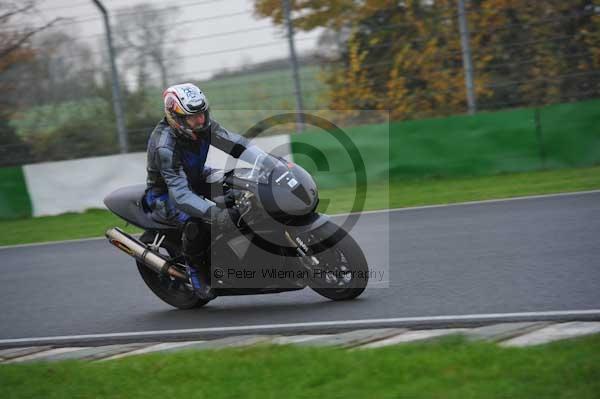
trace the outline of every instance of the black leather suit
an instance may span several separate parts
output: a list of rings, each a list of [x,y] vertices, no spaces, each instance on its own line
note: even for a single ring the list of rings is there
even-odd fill
[[[205,199],[207,195],[205,182],[206,176],[212,171],[205,164],[209,148],[212,145],[237,159],[250,146],[249,141],[240,135],[229,132],[223,128],[215,121],[211,119],[210,132],[205,138],[195,141],[179,138],[164,118],[154,129],[148,142],[147,157],[147,192],[146,199],[153,211],[155,218],[164,220],[178,224],[184,223],[190,218],[205,218],[212,204]]]

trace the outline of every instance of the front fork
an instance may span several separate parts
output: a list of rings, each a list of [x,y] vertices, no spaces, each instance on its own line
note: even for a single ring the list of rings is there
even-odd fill
[[[301,260],[303,267],[312,272],[319,264],[319,260],[312,254],[310,249],[299,236],[292,238],[291,234],[286,230],[284,234],[287,240],[290,244],[295,250],[298,256]]]

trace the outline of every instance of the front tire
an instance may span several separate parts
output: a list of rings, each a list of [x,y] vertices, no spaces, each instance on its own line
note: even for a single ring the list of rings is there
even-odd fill
[[[185,310],[203,306],[210,301],[200,299],[191,291],[187,288],[183,282],[166,276],[162,277],[139,261],[136,261],[139,273],[146,284],[156,296],[168,304],[174,307]],[[173,258],[181,255],[181,249],[176,237],[171,237],[167,235],[161,245],[160,250],[161,254]],[[154,240],[155,232],[145,231],[139,239],[145,244],[151,244]]]
[[[328,222],[307,236],[308,243],[319,262],[319,273],[313,272],[313,276],[318,276],[308,285],[317,293],[325,297],[336,301],[353,299],[359,296],[365,289],[368,283],[369,274],[368,265],[362,250],[350,235],[332,222]]]

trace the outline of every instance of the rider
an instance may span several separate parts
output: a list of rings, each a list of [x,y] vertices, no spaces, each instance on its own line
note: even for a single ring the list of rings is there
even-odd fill
[[[205,199],[210,196],[210,186],[206,182],[206,178],[212,171],[205,164],[210,144],[238,159],[250,145],[248,140],[239,135],[228,132],[215,121],[210,118],[210,109],[206,96],[198,87],[188,82],[168,87],[163,94],[165,116],[154,129],[148,141],[147,156],[147,181],[146,202],[152,211],[153,217],[160,221],[175,224],[182,229],[182,248],[186,263],[187,274],[196,295],[204,299],[212,299],[214,295],[209,284],[209,263],[210,227],[222,230],[234,227],[232,221],[240,219],[234,208],[220,208]]]

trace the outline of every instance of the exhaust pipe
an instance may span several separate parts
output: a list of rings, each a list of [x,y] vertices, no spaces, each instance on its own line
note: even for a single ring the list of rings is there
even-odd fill
[[[116,227],[107,230],[105,234],[110,243],[129,255],[135,258],[157,273],[169,275],[179,279],[187,280],[186,275],[173,268],[169,262],[160,255],[148,248],[148,246]]]

